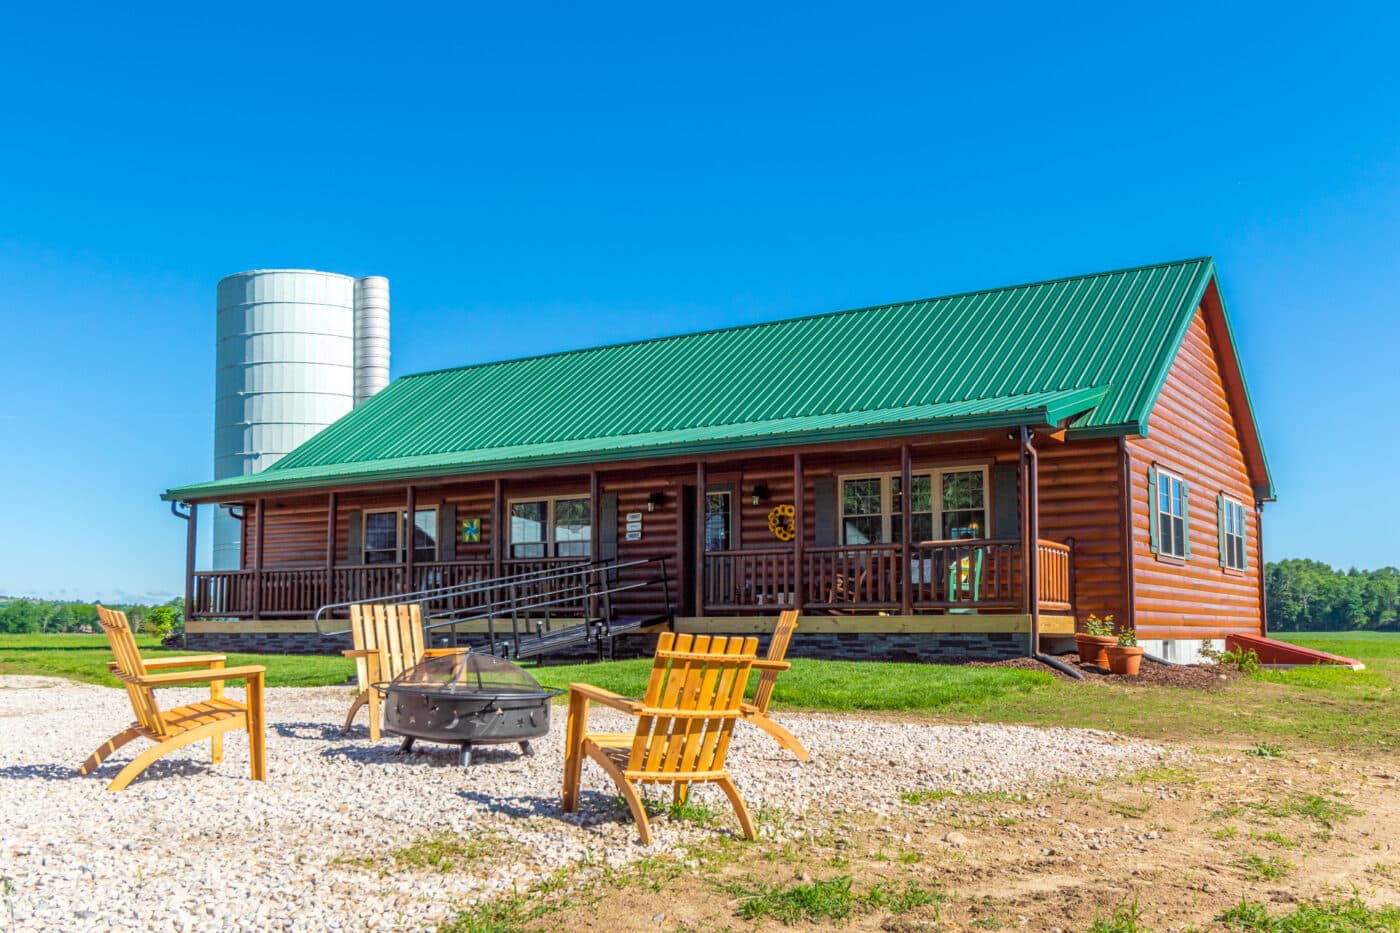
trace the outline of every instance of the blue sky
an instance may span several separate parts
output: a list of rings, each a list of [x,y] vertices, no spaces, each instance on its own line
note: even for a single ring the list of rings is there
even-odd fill
[[[11,7],[0,35],[0,93],[5,113],[0,169],[0,592],[114,599],[180,592],[184,531],[157,493],[212,474],[214,285],[222,275],[252,267],[310,267],[392,279],[394,375],[500,357],[943,293],[1203,254],[1217,257],[1281,498],[1266,511],[1266,552],[1362,566],[1400,564],[1400,500],[1389,477],[1400,443],[1389,416],[1400,407],[1400,140],[1397,13],[1382,7],[1329,7],[1328,16],[1210,6],[938,9],[929,4],[395,7],[188,6]]]

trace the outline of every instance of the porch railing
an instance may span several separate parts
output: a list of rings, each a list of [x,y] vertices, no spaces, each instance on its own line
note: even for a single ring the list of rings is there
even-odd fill
[[[803,608],[833,611],[898,611],[903,607],[906,587],[911,609],[918,611],[980,610],[1024,611],[1022,545],[1018,538],[925,541],[912,546],[906,559],[902,545],[883,544],[804,548],[803,556]],[[761,611],[792,604],[797,594],[794,550],[789,547],[705,552],[705,612]],[[1042,610],[1069,611],[1071,607],[1071,548],[1065,544],[1041,539],[1035,550],[1040,568],[1037,597]]]

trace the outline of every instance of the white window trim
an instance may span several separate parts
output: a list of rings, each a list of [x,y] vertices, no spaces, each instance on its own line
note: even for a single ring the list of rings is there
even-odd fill
[[[405,541],[405,532],[409,521],[406,507],[363,509],[361,552],[360,558],[362,563],[369,563],[366,559],[370,550],[364,537],[368,528],[369,516],[379,514],[393,514],[398,517],[395,523],[394,564],[403,564],[406,556]],[[436,527],[439,516],[439,506],[433,505],[415,508],[416,513],[434,513]],[[439,539],[439,533],[435,531],[434,537],[433,556],[428,562],[436,562],[441,553]]]
[[[551,496],[523,496],[507,500],[505,512],[506,526],[506,560],[554,559],[558,557],[556,550],[559,543],[556,539],[556,502],[581,500],[590,502],[589,522],[591,527],[598,519],[593,513],[589,492],[585,492],[577,494],[566,494]],[[537,503],[546,502],[546,521],[544,542],[532,541],[515,542],[513,535],[513,505],[519,503]],[[543,543],[545,547],[545,555],[539,558],[517,557],[514,552],[515,545],[534,545]],[[592,557],[592,533],[587,543],[589,554],[568,556],[586,560]]]
[[[843,482],[848,480],[877,479],[881,481],[881,543],[892,544],[902,543],[892,541],[893,512],[892,481],[896,478],[902,478],[902,470],[883,472],[866,472],[836,475],[837,531],[841,546],[855,546],[844,544],[846,514]],[[984,524],[989,523],[991,514],[990,493],[990,468],[982,463],[933,467],[914,467],[911,472],[911,477],[929,476],[931,483],[931,510],[927,512],[911,512],[911,514],[931,514],[935,532],[941,531],[941,517],[943,513],[943,492],[942,476],[947,473],[969,472],[980,470],[982,474],[984,503],[982,509],[984,513]],[[984,527],[983,537],[987,537],[987,531]]]
[[[1170,469],[1156,465],[1156,487],[1152,492],[1151,508],[1157,512],[1157,556],[1168,560],[1185,562],[1189,559],[1186,550],[1186,537],[1190,534],[1189,524],[1186,520],[1188,506],[1187,501],[1187,483],[1182,475]],[[1174,480],[1180,484],[1182,489],[1182,513],[1178,516],[1170,512],[1162,512],[1160,506],[1160,490],[1163,479]],[[1176,551],[1168,551],[1165,547],[1164,516],[1169,520],[1181,518],[1183,523],[1183,535],[1179,542],[1175,540],[1176,536],[1172,535],[1174,543],[1179,547]]]
[[[1240,539],[1241,547],[1240,552],[1241,560],[1239,565],[1232,564],[1228,543],[1231,536],[1228,530],[1229,524],[1228,518],[1222,525],[1224,536],[1218,545],[1225,554],[1225,570],[1229,572],[1242,573],[1247,572],[1248,522],[1248,512],[1245,503],[1241,500],[1232,497],[1228,494],[1222,493],[1223,506],[1227,509],[1233,509],[1238,508],[1242,522],[1239,527],[1238,534],[1234,536]]]

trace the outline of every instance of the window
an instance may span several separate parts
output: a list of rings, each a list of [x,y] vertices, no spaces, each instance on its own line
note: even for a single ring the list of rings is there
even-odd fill
[[[591,506],[588,497],[569,497],[510,502],[510,555],[515,558],[570,557],[588,557],[591,549]]]
[[[730,550],[731,494],[727,491],[707,493],[705,515],[705,551]]]
[[[1187,490],[1184,481],[1178,476],[1158,468],[1156,472],[1156,492],[1155,503],[1156,527],[1158,531],[1158,551],[1160,555],[1184,559],[1189,556],[1188,531],[1186,515]]]
[[[915,542],[938,539],[980,538],[985,536],[987,470],[981,467],[915,473],[912,478],[910,539]],[[851,545],[902,541],[902,476],[897,474],[842,477],[840,501],[842,543]]]
[[[1220,519],[1220,533],[1221,565],[1227,569],[1243,571],[1247,569],[1246,554],[1246,534],[1247,528],[1245,506],[1241,503],[1222,495],[1220,499],[1221,512]]]
[[[390,564],[405,562],[407,510],[382,510],[364,512],[363,563],[368,564]],[[437,509],[431,508],[415,510],[413,537],[414,562],[429,562],[437,560]]]

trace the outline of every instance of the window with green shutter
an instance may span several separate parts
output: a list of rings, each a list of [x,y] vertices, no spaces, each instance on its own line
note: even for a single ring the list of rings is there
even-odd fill
[[[1185,559],[1190,556],[1188,506],[1188,487],[1184,480],[1179,476],[1158,467],[1153,469],[1155,490],[1149,523],[1156,532],[1156,553],[1163,556]]]
[[[1246,545],[1247,524],[1244,504],[1223,494],[1220,498],[1220,545],[1222,566],[1229,569],[1243,571],[1247,569]]]

